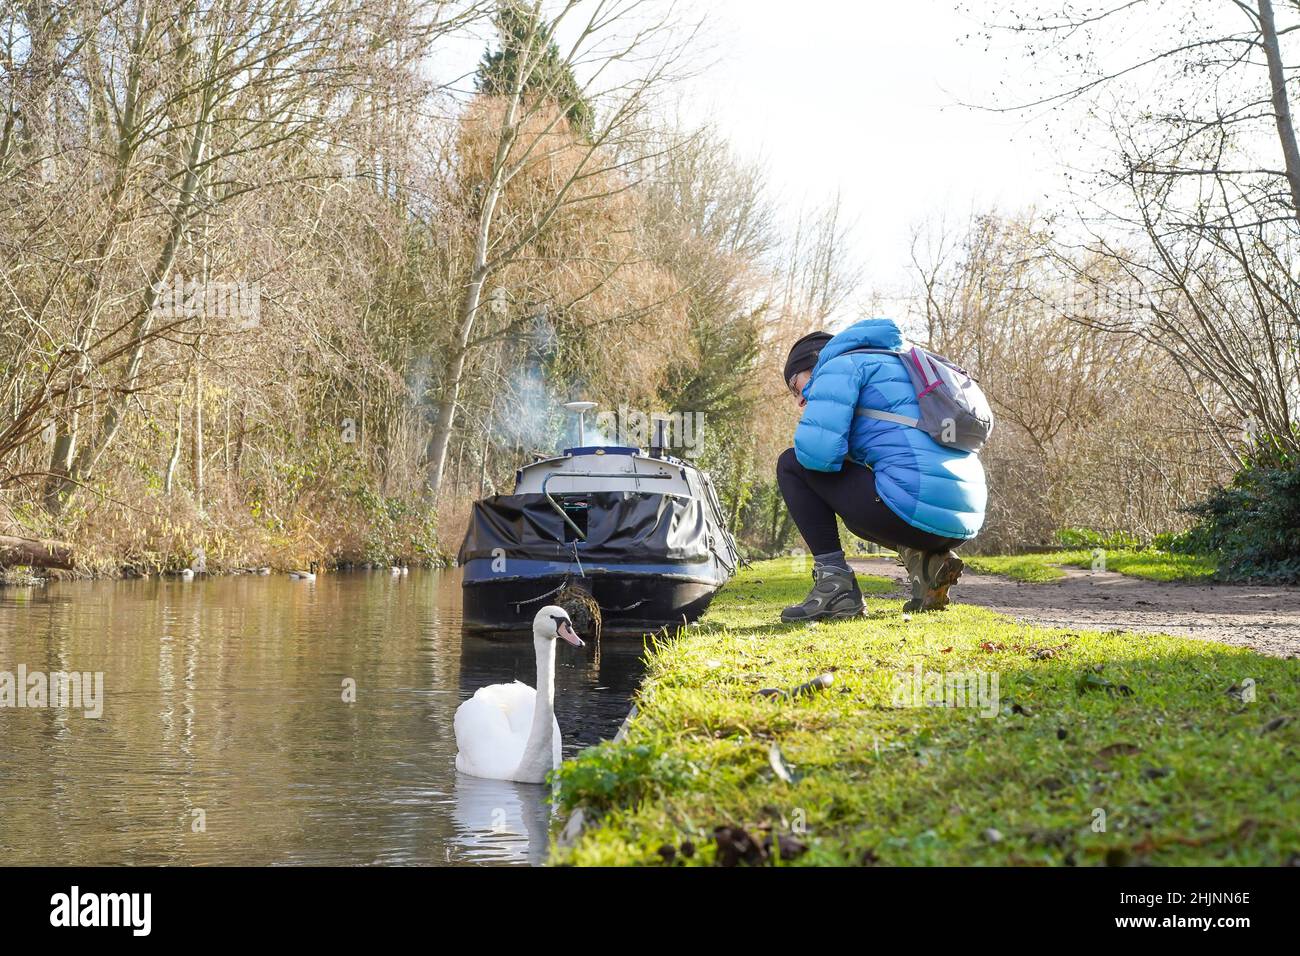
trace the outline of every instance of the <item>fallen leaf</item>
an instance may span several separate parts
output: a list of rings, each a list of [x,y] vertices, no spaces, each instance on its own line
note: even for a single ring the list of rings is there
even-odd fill
[[[769,856],[778,856],[782,862],[794,859],[806,852],[808,848],[802,841],[789,834],[781,833],[776,835],[775,842],[777,853],[773,854],[774,839],[770,834],[764,842],[764,849]]]
[[[1282,715],[1271,720],[1262,727],[1260,731],[1261,735],[1277,730],[1291,722],[1292,718],[1288,715]]]
[[[1105,746],[1098,752],[1098,756],[1107,759],[1115,756],[1130,755],[1140,752],[1140,746],[1132,743],[1124,742],[1119,742]]]
[[[764,688],[757,691],[758,695],[770,698],[776,698],[799,697],[830,688],[834,684],[833,670],[824,672],[805,683],[788,690],[777,688]]]
[[[1098,769],[1105,770],[1110,768],[1110,762],[1113,758],[1121,756],[1130,756],[1140,752],[1140,746],[1130,743],[1122,742],[1109,745],[1098,751],[1092,762],[1093,766]]]
[[[1060,644],[1051,646],[1039,646],[1031,647],[1029,651],[1031,658],[1039,660],[1055,658],[1060,652],[1068,648],[1070,643],[1068,640]]]
[[[744,828],[727,826],[718,826],[714,832],[717,851],[715,859],[716,865],[732,868],[742,862],[753,865],[765,862],[766,850]]]

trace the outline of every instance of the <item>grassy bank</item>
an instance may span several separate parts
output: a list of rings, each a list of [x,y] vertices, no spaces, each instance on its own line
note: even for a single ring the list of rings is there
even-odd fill
[[[1172,637],[1070,632],[1027,626],[977,608],[957,606],[941,614],[904,616],[897,598],[869,600],[869,617],[811,627],[775,624],[780,607],[804,597],[808,575],[787,558],[753,566],[728,585],[701,626],[656,647],[627,737],[586,750],[559,770],[565,807],[583,807],[592,822],[571,847],[555,849],[552,862],[564,864],[708,864],[737,860],[815,864],[1281,864],[1300,855],[1300,784],[1295,775],[1300,736],[1300,665],[1238,649]],[[927,706],[935,673],[952,678],[962,671],[984,678],[984,706]],[[807,696],[774,700],[756,694],[761,688],[796,686],[834,668],[834,686]]]
[[[1153,550],[1107,550],[1105,554],[1105,570],[1156,581],[1208,581],[1215,574],[1216,564],[1212,558]],[[1020,581],[1043,583],[1059,580],[1065,576],[1060,565],[1091,568],[1093,560],[1091,550],[1063,550],[1049,553],[1002,556],[973,556],[965,558],[967,565],[977,571],[1004,575]]]

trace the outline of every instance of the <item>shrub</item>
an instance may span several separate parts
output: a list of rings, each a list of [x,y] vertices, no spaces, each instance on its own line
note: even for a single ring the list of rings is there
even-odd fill
[[[1208,553],[1204,546],[1200,546],[1200,542],[1192,530],[1185,530],[1181,532],[1167,532],[1155,535],[1150,546],[1156,550],[1179,554],[1193,554]]]
[[[1206,500],[1187,509],[1199,519],[1182,542],[1186,547],[1204,553],[1216,552],[1220,555],[1219,576],[1226,580],[1253,580],[1274,583],[1300,583],[1300,460],[1270,448],[1267,454],[1252,456],[1228,486],[1214,490]]]

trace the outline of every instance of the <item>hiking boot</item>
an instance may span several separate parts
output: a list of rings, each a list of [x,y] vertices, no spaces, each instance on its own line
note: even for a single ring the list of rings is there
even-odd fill
[[[920,551],[915,549],[900,547],[897,551],[900,561],[906,569],[912,592],[911,599],[905,602],[902,609],[904,613],[910,613],[922,610],[927,589],[922,572],[925,555]]]
[[[862,595],[853,572],[833,567],[814,567],[814,585],[808,597],[800,604],[790,606],[781,611],[781,620],[786,623],[796,623],[822,619],[839,619],[860,616],[865,608]]]
[[[926,554],[922,563],[925,591],[919,609],[925,611],[941,610],[949,605],[948,588],[958,581],[964,568],[964,562],[951,551]]]

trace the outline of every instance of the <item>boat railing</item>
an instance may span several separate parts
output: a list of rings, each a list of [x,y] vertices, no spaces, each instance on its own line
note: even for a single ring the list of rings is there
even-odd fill
[[[548,474],[543,478],[541,492],[553,508],[582,542],[586,540],[586,534],[581,530],[547,488],[549,481],[556,477],[582,477],[607,479],[612,478],[645,479],[656,480],[671,479],[673,475],[663,474],[628,474],[563,471],[556,471]]]

